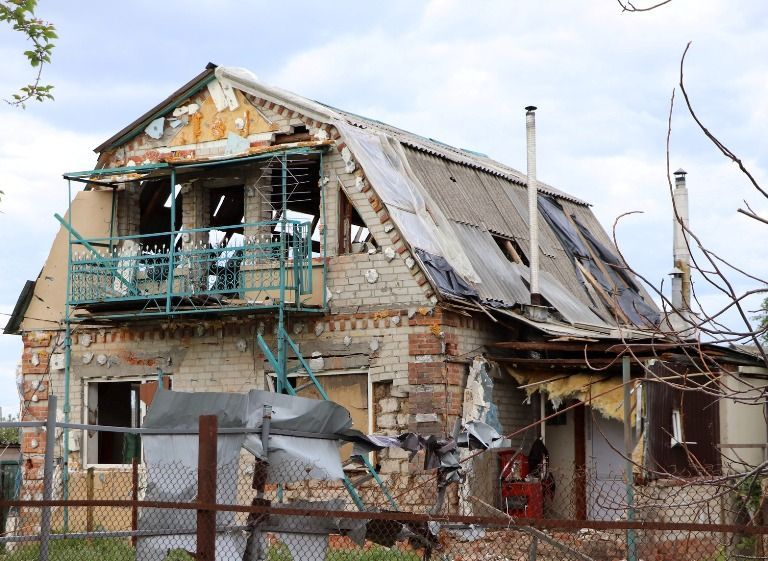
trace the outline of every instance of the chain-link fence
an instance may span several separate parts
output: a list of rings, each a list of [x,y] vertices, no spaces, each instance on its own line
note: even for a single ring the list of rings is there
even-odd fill
[[[542,477],[525,477],[509,468],[504,456],[492,450],[463,458],[462,482],[446,485],[441,498],[439,473],[423,469],[423,451],[402,459],[399,473],[370,471],[362,460],[344,463],[345,479],[333,478],[315,463],[297,461],[271,465],[244,451],[235,463],[217,463],[217,437],[201,430],[194,462],[134,463],[104,468],[71,469],[66,473],[53,460],[55,446],[46,449],[42,480],[36,479],[35,463],[25,459],[25,479],[18,500],[0,502],[0,508],[10,508],[9,522],[0,540],[0,561],[158,560],[362,560],[500,560],[572,559],[582,561],[717,561],[764,558],[766,550],[762,478],[757,473],[738,478],[662,479],[628,483],[624,474],[601,473],[597,466],[566,472],[548,472]],[[372,453],[369,463],[375,467],[381,458]]]

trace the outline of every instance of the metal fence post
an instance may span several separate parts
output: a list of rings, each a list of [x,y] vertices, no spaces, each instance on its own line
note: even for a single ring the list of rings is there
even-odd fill
[[[43,500],[50,501],[52,497],[55,445],[57,398],[53,395],[49,395],[48,402],[48,412],[46,426],[46,436],[44,466],[43,487]],[[48,561],[49,547],[51,528],[51,506],[43,506],[41,514],[40,539],[40,553],[39,557],[40,561]]]
[[[528,561],[537,561],[537,555],[538,537],[534,535],[531,539],[531,542],[529,547],[528,556]]]
[[[88,501],[94,501],[94,467],[87,468],[86,491],[86,497]],[[89,533],[93,532],[94,528],[94,507],[89,505],[86,509],[86,532]]]
[[[217,449],[217,417],[213,415],[204,415],[199,417],[198,484],[197,502],[201,505],[210,505],[216,503]],[[216,510],[208,508],[198,508],[197,512],[196,551],[196,561],[215,561],[216,521]]]
[[[131,509],[131,530],[135,532],[138,528],[138,508],[135,503],[138,499],[138,489],[139,485],[138,468],[138,459],[134,457],[132,460],[132,499],[134,503]],[[137,539],[135,535],[131,537],[131,543],[133,547],[136,547]]]

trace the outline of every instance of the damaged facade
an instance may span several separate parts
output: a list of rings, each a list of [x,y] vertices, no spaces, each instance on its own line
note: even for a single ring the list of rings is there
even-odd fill
[[[456,419],[484,421],[509,436],[509,447],[526,451],[542,435],[550,449],[552,467],[574,471],[605,461],[623,464],[611,450],[612,437],[622,438],[621,360],[625,341],[644,343],[660,321],[658,308],[624,265],[614,245],[585,202],[539,182],[536,203],[536,236],[532,236],[526,176],[481,154],[458,149],[267,86],[244,70],[212,66],[100,146],[95,170],[64,175],[71,185],[86,184],[74,197],[38,279],[25,287],[6,331],[23,336],[23,420],[45,419],[49,393],[59,396],[60,417],[71,422],[140,427],[159,384],[180,391],[246,392],[256,389],[331,399],[350,411],[354,428],[368,434],[451,435]],[[143,453],[140,440],[108,433],[68,430],[58,443],[70,478],[90,465],[113,475]],[[38,429],[25,429],[23,440],[25,494],[40,493],[43,437]],[[376,453],[381,475],[408,479],[423,470],[403,449],[389,448]],[[556,491],[589,513],[587,477],[576,488]],[[539,426],[537,420],[575,402],[585,404]],[[492,402],[484,399],[478,369],[492,382]],[[537,260],[538,290],[532,300],[530,265]],[[589,347],[601,373],[588,371],[584,348]],[[642,413],[633,408],[634,436],[641,435]],[[499,481],[498,459],[493,455],[488,478]],[[498,508],[502,503],[492,488],[484,494]],[[631,375],[642,376],[643,368],[633,364]]]

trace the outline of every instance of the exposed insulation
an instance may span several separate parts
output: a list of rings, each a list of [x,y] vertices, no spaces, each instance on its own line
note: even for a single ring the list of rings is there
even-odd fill
[[[194,114],[190,116],[188,124],[184,125],[168,145],[172,147],[218,140],[224,138],[229,131],[239,135],[278,131],[278,127],[269,123],[257,112],[248,111],[250,104],[239,90],[235,90],[235,95],[241,107],[234,111],[226,110],[219,112],[210,96],[206,97],[201,103],[199,110]],[[238,119],[242,120],[242,129],[238,127]]]
[[[617,377],[607,378],[598,374],[575,374],[562,377],[553,377],[550,373],[527,372],[507,367],[508,372],[525,390],[529,396],[538,391],[543,391],[554,404],[558,405],[568,399],[577,399],[592,407],[606,418],[613,419],[623,422],[624,417],[623,406],[623,391],[621,378]],[[630,396],[632,411],[635,407],[635,391]],[[635,416],[631,414],[631,424],[635,424]]]

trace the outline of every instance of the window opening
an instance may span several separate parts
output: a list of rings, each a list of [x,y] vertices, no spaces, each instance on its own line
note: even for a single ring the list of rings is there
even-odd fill
[[[131,428],[141,428],[143,419],[155,393],[158,383],[153,380],[121,381],[90,382],[87,386],[88,412],[87,422],[91,424]],[[130,464],[134,458],[141,460],[141,442],[140,435],[102,431],[89,431],[87,435],[87,464],[113,465]],[[170,390],[171,378],[166,375],[163,379],[163,386]]]
[[[171,188],[168,179],[142,181],[139,197],[139,234],[146,235],[168,233],[170,224]],[[159,253],[161,248],[168,246],[168,237],[164,235],[141,237],[141,244],[145,251],[152,251],[156,246]],[[181,185],[176,185],[175,188],[177,213],[176,211],[174,230],[179,230],[182,225],[181,207],[182,203]]]
[[[236,185],[225,187],[209,188],[209,197],[208,224],[212,227],[217,227],[230,226],[242,224],[244,215],[244,185]],[[239,230],[226,229],[227,235]]]
[[[339,205],[338,254],[358,253],[366,250],[366,243],[376,247],[375,242],[369,230],[359,214],[349,200],[346,194],[343,190],[339,189]]]
[[[182,186],[177,184],[176,186],[175,184],[174,194],[174,198],[178,199],[179,194],[181,190]],[[172,199],[170,193],[166,201],[163,206],[166,208],[170,209],[172,205]]]
[[[678,445],[683,443],[682,421],[680,411],[676,409],[672,411],[672,434],[671,445],[673,446]]]
[[[492,236],[497,245],[507,259],[511,262],[528,266],[529,263],[518,242],[514,239],[492,234]]]

